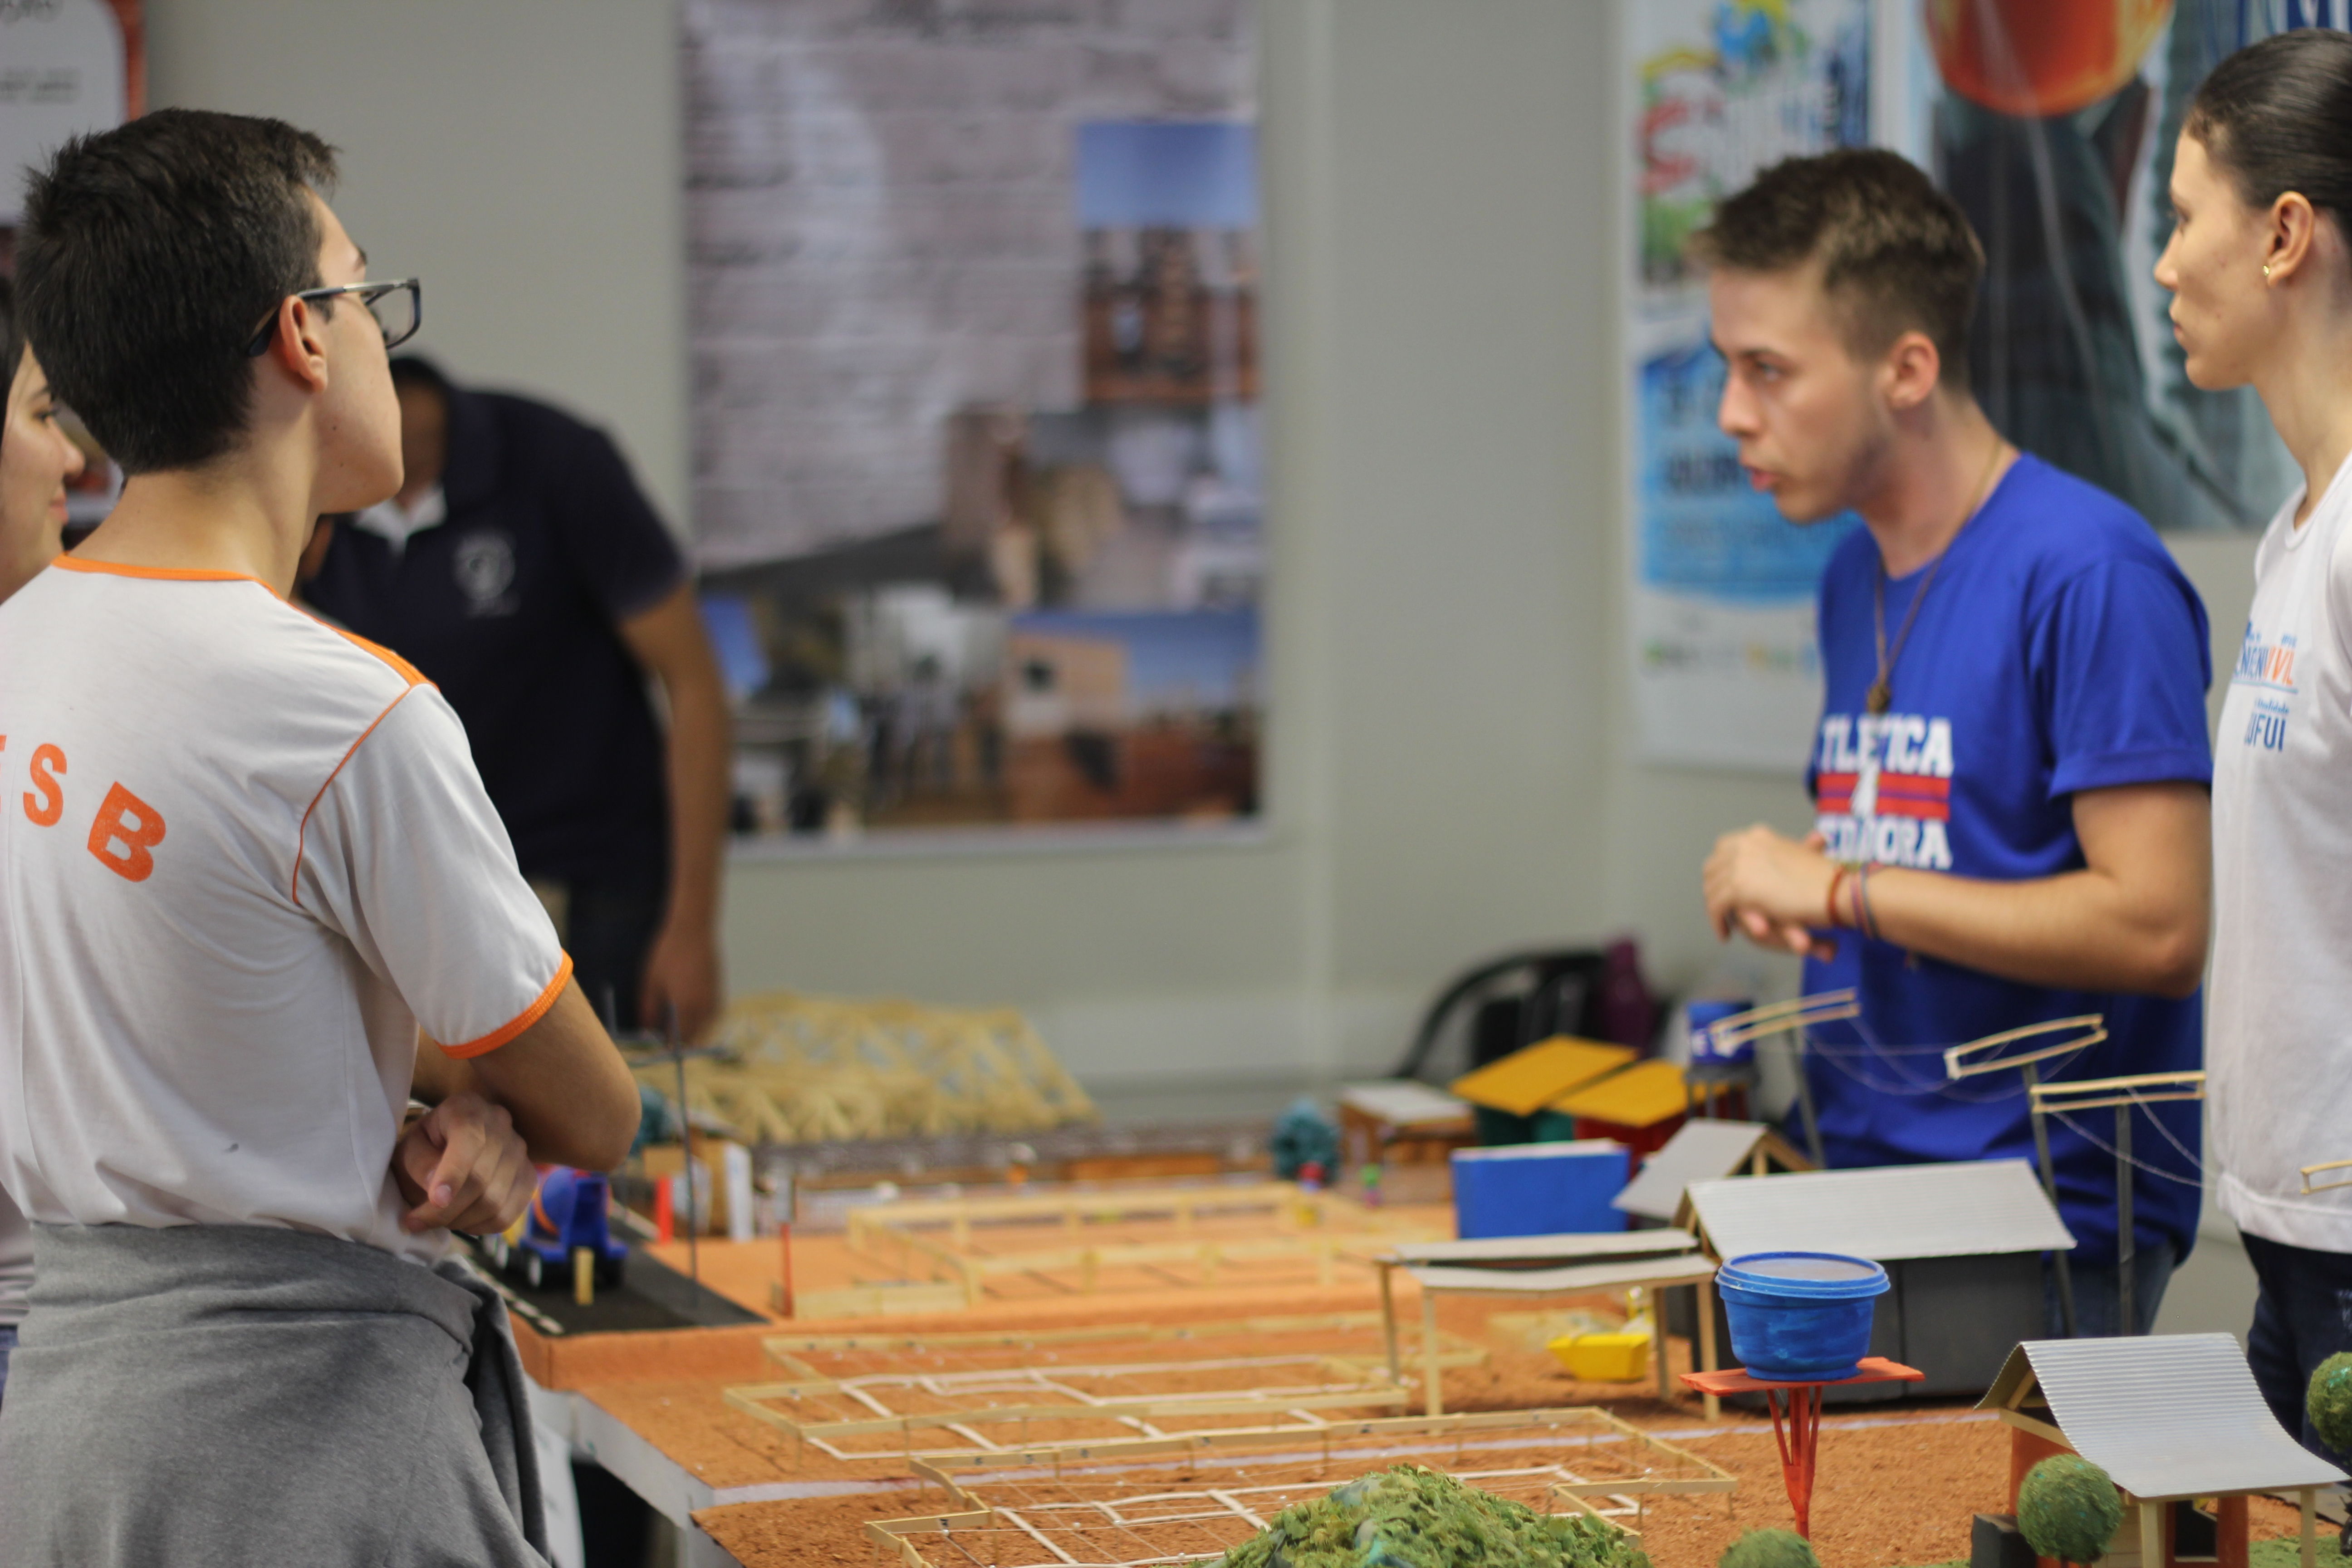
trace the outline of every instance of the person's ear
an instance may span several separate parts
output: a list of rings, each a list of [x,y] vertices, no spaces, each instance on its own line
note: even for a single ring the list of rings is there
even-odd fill
[[[310,301],[290,294],[281,300],[268,357],[302,390],[314,393],[324,389],[328,382],[325,312]]]
[[[1897,412],[1906,412],[1924,403],[1938,388],[1940,374],[1940,353],[1932,339],[1916,328],[1901,333],[1887,351],[1882,363],[1882,386],[1889,405]]]
[[[2280,195],[2271,205],[2263,239],[2263,277],[2270,286],[2281,285],[2311,261],[2318,242],[2318,216],[2307,197],[2299,192],[2290,191]]]

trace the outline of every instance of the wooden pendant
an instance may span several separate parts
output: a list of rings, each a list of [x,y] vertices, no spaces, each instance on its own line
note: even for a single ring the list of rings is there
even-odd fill
[[[1874,680],[1868,689],[1865,700],[1866,710],[1873,715],[1882,715],[1887,712],[1891,706],[1891,689],[1884,679]]]

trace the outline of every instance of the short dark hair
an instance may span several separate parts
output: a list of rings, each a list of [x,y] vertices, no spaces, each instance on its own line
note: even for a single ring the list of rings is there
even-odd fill
[[[1706,264],[1748,272],[1778,273],[1819,262],[1822,287],[1843,318],[1843,335],[1859,358],[1880,354],[1906,331],[1919,330],[1933,342],[1940,355],[1940,383],[1961,391],[1969,385],[1967,335],[1985,264],[1981,246],[1959,206],[1915,165],[1891,151],[1856,148],[1785,160],[1765,170],[1748,187],[1720,203],[1710,225],[1692,237],[1692,253]]]
[[[334,151],[317,136],[276,120],[168,109],[66,143],[28,183],[17,263],[22,323],[59,396],[127,474],[199,466],[232,449],[248,423],[255,366],[244,349],[287,295],[317,286],[320,229],[304,192],[325,192],[335,175]]]
[[[2220,61],[2198,87],[2183,122],[2183,132],[2196,139],[2249,205],[2264,209],[2288,191],[2299,192],[2352,237],[2352,36],[2330,29],[2305,29],[2272,36],[2237,51]]]

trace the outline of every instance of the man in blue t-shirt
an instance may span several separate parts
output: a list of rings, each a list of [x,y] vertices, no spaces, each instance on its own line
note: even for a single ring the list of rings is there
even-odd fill
[[[1713,338],[1729,368],[1719,416],[1751,478],[1794,522],[1861,515],[1824,573],[1818,614],[1826,700],[1808,774],[1817,827],[1802,843],[1757,826],[1721,837],[1705,867],[1706,898],[1717,930],[1804,954],[1807,992],[1858,987],[1862,1017],[1815,1033],[1806,1059],[1826,1153],[1837,1167],[2034,1155],[2021,1071],[1947,1080],[1942,1047],[2073,1014],[2105,1014],[2108,1040],[2041,1067],[2051,1080],[2190,1070],[2202,1063],[2199,1000],[2210,900],[2207,621],[2200,602],[2147,523],[2117,500],[2009,446],[1970,395],[1965,342],[1982,254],[1963,216],[1924,174],[1891,153],[1853,150],[1780,163],[1723,205],[1697,247],[1708,266]],[[2197,1107],[2171,1102],[2134,1110],[2135,1317],[2146,1332],[2173,1268],[2192,1246],[2200,1191]],[[2112,1112],[2050,1123],[2062,1212],[2079,1246],[2071,1258],[2079,1334],[2120,1333]]]

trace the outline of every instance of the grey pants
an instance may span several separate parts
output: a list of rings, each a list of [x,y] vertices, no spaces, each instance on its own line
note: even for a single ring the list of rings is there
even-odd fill
[[[392,1568],[492,1564],[542,1568],[544,1541],[536,1460],[522,1377],[499,1298],[449,1264],[432,1270],[366,1246],[275,1227],[35,1226],[35,1288],[0,1408],[0,1568],[99,1568],[238,1563]]]

